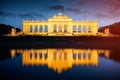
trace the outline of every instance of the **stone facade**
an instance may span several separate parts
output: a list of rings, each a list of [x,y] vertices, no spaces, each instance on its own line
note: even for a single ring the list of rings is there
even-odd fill
[[[48,21],[43,21],[45,20],[39,21],[40,20],[36,21],[32,20],[33,21],[25,20],[23,22],[23,31],[24,35],[33,35],[48,36],[83,36],[81,35],[86,36],[96,36],[98,32],[98,21],[94,20],[95,21],[73,21],[72,18],[67,17],[69,16],[64,15],[61,13],[57,14],[59,15],[54,15],[53,17],[48,19]]]
[[[98,66],[98,56],[99,54],[103,54],[106,58],[109,58],[110,52],[109,50],[97,49],[79,49],[71,48],[57,49],[53,48],[49,48],[47,49],[25,49],[23,50],[19,49],[17,50],[13,49],[10,51],[11,53],[12,58],[14,58],[17,53],[20,54],[22,54],[22,65],[24,66],[33,65],[31,66],[37,65],[37,66],[42,65],[46,65],[49,67],[47,68],[54,69],[52,70],[59,72],[57,73],[61,73],[66,70],[72,68],[73,65],[87,65]]]

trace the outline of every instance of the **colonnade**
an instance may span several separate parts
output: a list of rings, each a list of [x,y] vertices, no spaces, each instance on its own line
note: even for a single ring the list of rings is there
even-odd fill
[[[72,29],[74,33],[75,32],[83,32],[87,33],[88,32],[92,32],[91,27],[90,25],[73,25]]]
[[[59,74],[60,73],[65,69],[65,70],[69,68],[72,68],[72,65],[90,65],[88,64],[93,65],[98,65],[98,54],[101,53],[102,53],[108,56],[109,50],[103,50],[91,49],[93,50],[87,49],[28,49],[24,50],[11,50],[11,56],[14,57],[16,53],[22,53],[22,64],[25,65],[48,65],[48,68],[51,68],[56,71],[57,69]],[[104,52],[106,53],[103,53]]]
[[[80,25],[74,25],[70,26],[72,30],[71,29],[72,32],[70,33],[81,32],[85,32],[83,33],[92,32],[92,29],[90,25],[82,25],[84,26]],[[39,26],[35,25],[37,26],[31,25],[29,25],[28,28],[28,32],[46,32],[46,33],[51,31],[48,31],[49,29],[48,30],[49,26],[47,25],[37,25]],[[64,24],[66,25],[60,25],[62,24],[58,25],[54,24],[52,27],[52,32],[69,32],[70,31],[68,27],[69,25]],[[24,27],[23,29],[25,29]]]
[[[30,25],[29,32],[33,32],[31,33],[38,32],[38,33],[41,32],[48,32],[48,25],[40,25],[36,26],[38,25],[34,26]]]
[[[62,49],[57,50],[55,49],[44,49],[46,50],[42,49],[44,50],[40,49],[42,50],[30,50],[26,51],[28,50],[24,51],[25,53],[24,52],[23,56],[28,58],[25,58],[33,61],[34,59],[34,61],[37,60],[42,60],[50,62],[48,61],[53,60],[64,60],[68,61],[70,59],[74,62],[76,60],[83,60],[81,61],[91,60],[94,55],[95,57],[95,53],[96,55],[97,53],[96,49],[95,51],[85,50],[81,50],[75,49],[77,50],[71,49],[67,50],[67,49],[62,50]]]
[[[53,27],[53,32],[68,32],[68,27],[67,29],[68,25],[64,24],[65,25],[58,25],[54,24]]]
[[[46,33],[48,37],[49,36],[70,36],[81,35],[85,35],[83,34],[88,35],[97,35],[98,29],[98,22],[96,20],[92,21],[73,21],[72,18],[67,17],[69,16],[63,16],[65,15],[58,14],[58,16],[53,16],[53,17],[48,19],[48,21],[33,21],[35,20],[31,21],[27,21],[29,20],[23,21],[23,32],[24,34],[28,34],[32,33],[32,34],[36,33],[36,32],[41,34],[42,32],[43,34]],[[61,33],[63,34],[58,34]]]

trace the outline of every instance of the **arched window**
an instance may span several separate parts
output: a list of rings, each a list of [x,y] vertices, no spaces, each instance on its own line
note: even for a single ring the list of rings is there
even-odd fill
[[[45,60],[46,59],[48,58],[48,54],[46,52],[44,55]]]
[[[35,52],[34,55],[35,59],[37,59],[37,52]]]
[[[83,32],[86,32],[86,26],[84,24],[83,28]]]
[[[91,56],[89,52],[88,54],[88,58],[90,61]]]
[[[30,25],[30,32],[32,32],[32,25]]]
[[[38,32],[38,26],[36,25],[35,27],[35,31],[33,32]]]
[[[30,52],[30,59],[32,59],[32,52]]]
[[[73,27],[72,31],[75,32],[76,32],[76,25],[73,25]]]
[[[42,27],[44,26],[40,25],[40,32],[42,32],[43,31]]]
[[[73,58],[75,61],[76,58],[76,54],[74,52],[73,54]]]
[[[81,59],[81,53],[78,53],[78,59]]]
[[[84,51],[83,55],[83,59],[87,58],[86,57],[86,53]]]
[[[48,32],[48,25],[45,25],[45,32]]]
[[[59,25],[59,32],[62,32],[62,27],[63,26]]]
[[[42,55],[41,51],[39,55],[40,59],[42,59]]]

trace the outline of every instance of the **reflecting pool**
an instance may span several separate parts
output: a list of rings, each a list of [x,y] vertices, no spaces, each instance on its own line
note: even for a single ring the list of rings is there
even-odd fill
[[[0,80],[3,78],[4,79],[17,80],[21,79],[20,80],[26,79],[27,80],[86,80],[84,79],[89,80],[120,80],[120,53],[119,49],[103,49],[87,48],[28,48],[30,49],[24,48],[25,49],[20,48],[22,49],[1,49],[0,52],[0,71],[1,75]]]

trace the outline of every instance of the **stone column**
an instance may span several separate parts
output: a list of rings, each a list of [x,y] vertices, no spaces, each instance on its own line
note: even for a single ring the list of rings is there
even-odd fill
[[[65,28],[63,24],[62,28],[62,32],[64,32],[64,28]]]
[[[90,26],[92,34],[94,31],[93,30],[93,26],[91,24]]]
[[[56,32],[59,32],[59,25],[56,25]]]
[[[76,24],[76,32],[78,32],[78,26]]]
[[[45,60],[44,53],[42,53],[42,61],[44,61]]]
[[[72,35],[73,31],[73,25],[72,27],[73,23],[69,23],[67,26],[67,32],[70,32]]]
[[[78,53],[76,53],[76,61],[78,61]]]
[[[39,52],[37,51],[36,55],[37,53],[37,60],[40,60]]]
[[[81,60],[83,60],[83,51],[81,54]]]
[[[58,25],[56,25],[56,32],[58,32]]]

